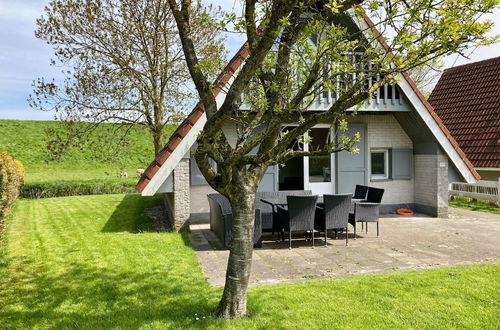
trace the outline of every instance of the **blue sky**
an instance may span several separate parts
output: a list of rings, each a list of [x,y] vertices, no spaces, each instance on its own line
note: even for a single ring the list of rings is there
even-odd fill
[[[50,120],[54,117],[51,112],[43,112],[31,109],[28,105],[26,99],[32,91],[31,85],[33,80],[39,77],[52,78],[60,78],[60,68],[54,68],[49,65],[52,54],[52,49],[42,41],[35,38],[34,32],[36,25],[35,21],[43,12],[43,8],[49,2],[42,0],[24,0],[20,1],[0,0],[0,119],[17,119]],[[500,43],[489,47],[484,47],[472,50],[469,59],[456,56],[452,56],[444,60],[447,67],[463,64],[493,57],[500,56]],[[230,54],[235,53],[242,43],[241,37],[230,36],[227,44]],[[498,23],[494,28],[493,33],[500,34],[500,9],[497,9],[489,18]],[[236,4],[236,0],[213,0],[209,2],[231,9]]]

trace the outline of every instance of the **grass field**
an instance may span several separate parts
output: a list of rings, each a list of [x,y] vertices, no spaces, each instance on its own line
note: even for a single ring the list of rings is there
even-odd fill
[[[0,328],[121,328],[223,328],[240,329],[289,328],[472,328],[490,329],[497,328],[500,323],[500,265],[482,265],[366,276],[257,287],[249,290],[249,307],[252,314],[249,318],[232,322],[217,320],[210,316],[221,294],[221,290],[211,288],[205,281],[194,252],[180,234],[153,232],[151,220],[143,215],[143,209],[160,203],[157,198],[144,198],[134,195],[79,196],[18,201],[0,246]]]
[[[470,198],[462,197],[458,196],[454,196],[453,200],[449,200],[449,206],[454,207],[467,209],[469,210],[485,212],[496,214],[500,214],[500,207],[495,204],[495,203],[491,201],[481,200],[474,200]]]
[[[129,146],[124,148],[123,160],[111,162],[102,161],[96,158],[92,150],[80,150],[75,148],[69,151],[62,161],[49,161],[49,155],[46,148],[48,137],[44,130],[52,128],[56,129],[61,127],[61,123],[53,121],[36,121],[0,120],[0,151],[5,151],[22,162],[26,169],[26,184],[61,181],[116,180],[125,180],[133,184],[138,180],[135,174],[136,169],[146,167],[151,161],[154,155],[150,134],[142,127],[132,130],[129,139]],[[129,173],[129,179],[120,179],[118,175],[122,168]],[[168,126],[167,137],[171,134],[176,127]]]

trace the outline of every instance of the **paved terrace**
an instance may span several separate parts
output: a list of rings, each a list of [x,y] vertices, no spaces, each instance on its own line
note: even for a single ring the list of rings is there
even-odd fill
[[[292,243],[293,250],[288,250],[288,242],[275,242],[270,234],[265,236],[263,247],[259,249],[254,249],[251,282],[251,286],[284,282],[301,281],[305,280],[397,271],[404,271],[456,265],[500,262],[500,216],[491,214],[450,208],[450,219],[433,218],[420,215],[412,217],[386,216],[380,220],[380,238],[376,237],[375,225],[370,224],[369,233],[362,233],[359,229],[356,241],[350,232],[349,246],[345,246],[345,235],[339,235],[339,239],[329,239],[327,248],[322,238],[315,239],[315,249],[299,235]],[[209,228],[209,214],[192,217],[190,228],[190,241],[197,254],[208,282],[214,286],[223,286],[228,256],[228,251],[221,249],[221,244]]]

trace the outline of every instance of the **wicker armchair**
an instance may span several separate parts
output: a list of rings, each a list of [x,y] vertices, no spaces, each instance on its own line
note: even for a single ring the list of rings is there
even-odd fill
[[[262,221],[262,231],[275,232],[274,217],[276,210],[273,210],[273,207],[269,204],[262,202],[262,199],[272,198],[277,198],[281,199],[286,202],[286,196],[295,196],[312,195],[312,192],[309,190],[300,190],[296,191],[286,191],[264,192],[256,192],[256,208],[260,209],[261,213]]]
[[[356,185],[354,194],[352,198],[352,199],[357,200],[363,200],[366,198],[369,188],[368,186],[360,185]]]
[[[210,207],[210,229],[219,239],[225,248],[229,248],[232,236],[232,219],[233,219],[231,206],[227,198],[220,194],[215,193],[207,195]],[[262,245],[262,228],[261,213],[259,209],[255,209],[254,238],[253,236],[254,247],[260,248]]]
[[[353,213],[354,211],[354,205],[355,203],[365,201],[368,193],[369,188],[368,186],[360,185],[356,185],[354,195],[353,195],[351,204],[350,213]]]
[[[376,203],[360,202],[355,204],[354,210],[355,209],[354,213],[350,213],[349,218],[349,222],[354,228],[354,239],[356,239],[356,222],[376,222],[377,226],[377,238],[379,235],[379,211],[380,203]],[[368,231],[368,226],[366,226],[366,227]]]
[[[278,227],[283,232],[289,232],[289,247],[291,250],[291,233],[295,231],[310,231],[312,234],[312,246],[314,249],[314,223],[317,198],[318,198],[317,194],[312,196],[287,196],[287,208],[278,206],[278,215],[277,213]]]
[[[318,207],[316,210],[316,218],[315,227],[325,233],[325,247],[327,244],[327,234],[328,230],[335,230],[336,237],[339,229],[345,230],[346,234],[346,245],[348,245],[348,229],[349,211],[351,207],[352,194],[341,194],[339,195],[324,195],[324,208]]]
[[[369,187],[368,188],[368,192],[366,198],[366,202],[373,203],[381,203],[384,192],[384,189]]]
[[[365,202],[372,203],[381,203],[384,192],[384,189],[376,188],[372,187],[368,187],[367,198],[366,196]],[[366,222],[366,232],[368,232],[368,222]],[[378,226],[378,222],[377,225],[377,237],[378,235],[378,230],[379,232]],[[362,222],[362,230],[363,228],[363,223],[365,222]]]

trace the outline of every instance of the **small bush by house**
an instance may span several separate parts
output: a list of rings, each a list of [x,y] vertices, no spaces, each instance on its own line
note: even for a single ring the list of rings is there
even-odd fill
[[[0,152],[0,224],[5,220],[19,195],[19,193],[24,181],[24,167],[20,162],[4,152]]]

